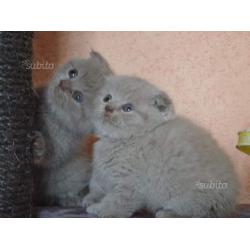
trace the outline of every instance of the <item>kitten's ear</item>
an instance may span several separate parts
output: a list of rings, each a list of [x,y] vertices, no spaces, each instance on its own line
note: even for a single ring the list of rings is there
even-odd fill
[[[93,50],[92,49],[90,53],[91,59],[95,60],[98,64],[102,65],[102,67],[106,72],[108,74],[113,74],[113,73],[109,65],[109,64],[105,58],[99,53]]]
[[[166,120],[170,120],[174,118],[175,118],[175,114],[174,107],[172,101],[167,95],[166,93],[162,92],[161,92],[154,96],[153,101],[153,105],[163,116],[165,121]]]

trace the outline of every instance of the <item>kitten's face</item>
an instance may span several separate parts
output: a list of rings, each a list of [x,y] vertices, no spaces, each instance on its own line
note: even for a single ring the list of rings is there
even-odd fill
[[[92,109],[93,98],[96,92],[103,85],[104,77],[112,73],[107,62],[96,52],[92,52],[90,58],[79,60],[72,60],[60,68],[48,86],[47,99],[48,104],[55,116],[71,129],[78,129],[87,132],[89,125],[87,117]]]
[[[160,91],[155,87],[143,80],[138,78],[125,76],[111,76],[106,78],[104,87],[100,90],[96,99],[95,100],[95,110],[93,119],[98,133],[102,136],[106,136],[112,138],[126,138],[132,136],[140,135],[166,121],[174,118],[174,112],[172,103],[168,96]]]

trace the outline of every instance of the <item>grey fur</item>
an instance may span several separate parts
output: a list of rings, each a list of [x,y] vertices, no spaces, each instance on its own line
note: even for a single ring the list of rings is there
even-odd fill
[[[124,76],[109,76],[95,101],[95,111],[93,119],[98,133],[101,138],[95,145],[93,171],[90,183],[90,192],[84,199],[82,205],[87,208],[87,212],[102,217],[128,217],[141,208],[146,208],[154,213],[156,217],[224,217],[231,216],[234,210],[238,188],[238,182],[230,160],[220,148],[208,132],[182,117],[176,117],[171,99],[155,87],[142,79]],[[131,112],[122,112],[121,106],[127,103],[132,103],[135,109]],[[106,105],[110,105],[114,111],[110,114],[104,111]],[[112,95],[112,100],[105,104],[103,99],[108,94]],[[219,186],[221,182],[225,186]]]
[[[99,53],[91,51],[91,56],[87,59],[73,60],[62,66],[56,73],[46,89],[41,109],[42,134],[36,142],[34,154],[40,159],[37,161],[45,167],[35,170],[37,177],[35,181],[38,182],[37,192],[34,198],[40,203],[48,205],[54,205],[71,206],[80,204],[84,190],[88,185],[90,169],[90,161],[82,152],[81,148],[86,134],[91,133],[94,128],[88,117],[92,106],[93,98],[96,92],[102,85],[104,80],[104,76],[113,74],[107,62]],[[74,100],[72,92],[76,90],[83,92],[83,100],[80,104]],[[68,72],[73,69],[77,69],[78,74],[74,79],[69,79]],[[66,84],[66,89],[62,90],[60,83]],[[45,145],[45,152],[43,152],[44,148],[41,144]]]

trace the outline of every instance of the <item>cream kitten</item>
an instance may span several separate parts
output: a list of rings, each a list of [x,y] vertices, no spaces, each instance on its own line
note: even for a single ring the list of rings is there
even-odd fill
[[[231,216],[234,210],[236,197],[238,189],[238,183],[231,162],[213,139],[208,132],[184,118],[175,116],[173,105],[169,97],[147,82],[139,78],[124,76],[110,76],[96,98],[95,105],[94,122],[98,133],[101,139],[95,144],[94,153],[93,171],[90,183],[90,192],[84,199],[82,205],[87,208],[87,212],[102,217],[129,217],[136,211],[142,208],[146,208],[158,217],[220,217]]]
[[[34,194],[35,202],[42,205],[53,205],[72,206],[80,204],[85,190],[88,185],[90,169],[90,162],[87,156],[83,154],[82,146],[85,136],[93,130],[93,126],[90,121],[88,113],[91,112],[92,104],[95,94],[102,85],[104,81],[104,77],[112,73],[111,69],[106,61],[99,53],[91,51],[89,59],[73,60],[65,64],[57,71],[44,92],[44,96],[41,100],[40,119],[39,124],[41,127],[42,134],[36,141],[34,151],[37,165],[42,165],[46,167],[35,170],[35,177],[36,193]]]

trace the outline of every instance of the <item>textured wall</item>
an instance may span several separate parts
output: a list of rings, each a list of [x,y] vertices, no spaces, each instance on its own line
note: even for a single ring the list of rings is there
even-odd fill
[[[177,112],[188,117],[209,130],[231,157],[241,178],[243,186],[240,201],[250,203],[250,158],[235,149],[238,131],[250,126],[250,48],[250,32],[39,32],[35,34],[34,45],[34,62],[54,63],[55,68],[70,58],[87,56],[91,48],[102,53],[107,59],[116,73],[136,75],[147,79],[169,93],[175,103]],[[38,85],[45,84],[54,70],[44,69],[33,69],[34,84]]]

